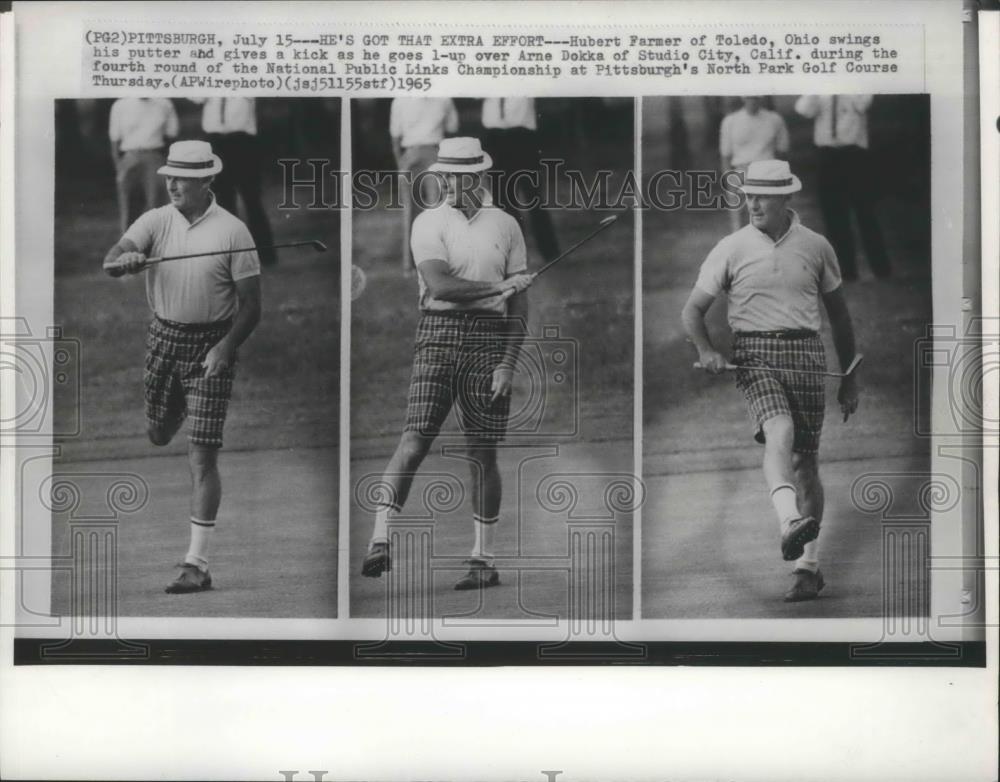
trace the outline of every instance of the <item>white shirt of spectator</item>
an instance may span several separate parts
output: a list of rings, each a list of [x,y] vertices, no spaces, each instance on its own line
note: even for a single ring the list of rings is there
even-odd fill
[[[190,223],[178,209],[170,204],[149,211],[140,216],[124,234],[124,238],[132,241],[146,256],[181,255],[196,253],[219,253],[213,255],[169,262],[148,267],[146,274],[147,300],[152,311],[161,318],[180,323],[211,323],[232,317],[238,309],[235,281],[260,274],[259,259],[255,251],[221,255],[223,250],[253,247],[254,242],[247,228],[239,219],[217,204],[214,199],[202,217]]]
[[[179,120],[172,103],[169,99],[124,98],[115,101],[112,106],[109,121],[109,138],[123,151],[162,149],[166,144],[166,137],[176,137],[179,133]]]
[[[221,134],[240,132],[252,135],[257,135],[257,123],[255,107],[255,99],[237,97],[233,98],[212,98],[206,99],[203,109],[202,120],[202,128],[206,133]]]
[[[459,125],[458,115],[453,100],[446,98],[394,98],[390,108],[390,135],[394,138],[399,138],[403,148],[421,145],[438,145],[446,134],[457,132]]]
[[[532,130],[537,130],[537,122],[534,98],[488,98],[483,101],[482,112],[482,123],[485,128],[493,129],[526,128]]]
[[[873,95],[803,95],[798,98],[795,105],[795,111],[803,116],[814,120],[814,144],[821,147],[858,146],[867,149],[869,144],[867,114],[873,99]],[[836,104],[836,117],[834,122],[834,104]]]
[[[752,162],[780,158],[787,152],[789,145],[788,131],[784,119],[776,112],[761,107],[755,114],[750,114],[744,107],[727,115],[722,122],[720,132],[720,155],[731,157],[733,167],[744,167]]]
[[[416,266],[428,260],[444,260],[452,274],[462,279],[481,282],[500,282],[512,274],[526,272],[527,264],[524,238],[516,219],[502,210],[494,207],[487,192],[483,205],[472,218],[468,219],[462,211],[446,204],[423,212],[414,221],[411,233],[411,249]],[[487,311],[506,314],[506,303],[499,296],[466,302],[445,302],[432,297],[420,274],[419,307],[425,311],[443,311],[464,310]]]

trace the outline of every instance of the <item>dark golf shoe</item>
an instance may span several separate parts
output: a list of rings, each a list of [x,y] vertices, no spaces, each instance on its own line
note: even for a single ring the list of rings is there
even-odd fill
[[[814,517],[808,516],[792,520],[787,527],[782,535],[781,542],[781,553],[785,561],[793,561],[802,556],[804,545],[816,539],[820,529],[820,524]]]
[[[825,584],[821,571],[814,572],[797,568],[793,573],[794,579],[793,584],[784,596],[784,602],[797,602],[817,599]]]
[[[212,580],[208,570],[203,571],[195,565],[185,563],[177,565],[182,569],[175,579],[165,589],[165,593],[178,594],[203,591],[212,589]]]
[[[468,590],[495,586],[500,584],[499,574],[495,568],[486,561],[478,559],[465,560],[470,566],[469,572],[456,582],[454,590]]]

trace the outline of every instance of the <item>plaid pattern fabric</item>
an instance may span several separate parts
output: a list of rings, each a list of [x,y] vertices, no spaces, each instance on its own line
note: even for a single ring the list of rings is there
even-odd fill
[[[424,313],[418,325],[415,342],[413,370],[409,389],[405,429],[429,436],[437,436],[454,403],[456,407],[459,426],[464,435],[499,441],[505,438],[511,398],[506,395],[491,403],[493,372],[503,359],[507,342],[508,319],[469,313],[450,313],[446,315]]]
[[[190,417],[189,439],[192,443],[221,448],[223,429],[232,388],[233,368],[213,378],[205,378],[202,362],[211,348],[229,331],[231,321],[208,324],[179,324],[154,317],[148,329],[144,377],[146,417],[149,423],[158,428],[172,428]]]
[[[810,454],[817,454],[824,416],[825,402],[825,390],[823,377],[784,373],[737,370],[736,383],[744,394],[750,418],[757,427],[755,438],[760,443],[764,442],[763,423],[776,415],[785,414],[792,418],[794,426],[793,451]],[[821,339],[817,336],[795,339],[737,335],[734,342],[732,360],[734,364],[818,371],[826,371],[825,355]]]

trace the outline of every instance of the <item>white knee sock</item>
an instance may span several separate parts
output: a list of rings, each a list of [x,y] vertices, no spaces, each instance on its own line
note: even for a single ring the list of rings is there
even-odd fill
[[[496,528],[499,516],[489,519],[473,514],[473,522],[475,534],[475,539],[471,557],[493,563],[494,540]]]
[[[818,538],[804,545],[803,555],[795,562],[795,569],[807,570],[814,573],[819,569],[818,554]]]
[[[215,521],[205,521],[190,517],[190,543],[188,552],[185,558],[185,563],[197,566],[203,571],[207,570],[208,562],[208,555],[210,544],[215,527]]]
[[[778,517],[782,531],[788,523],[800,515],[797,504],[797,498],[795,487],[790,484],[781,484],[771,491],[771,500]]]
[[[374,527],[370,543],[383,542],[388,542],[388,534],[387,525],[390,514],[398,514],[401,509],[397,506],[390,504],[383,504],[378,507],[375,514],[375,518]]]

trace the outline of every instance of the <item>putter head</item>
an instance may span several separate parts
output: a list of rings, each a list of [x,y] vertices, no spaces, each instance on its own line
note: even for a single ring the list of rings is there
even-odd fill
[[[608,225],[618,220],[618,215],[612,215],[605,218],[600,221],[599,225],[603,226]]]
[[[311,240],[310,245],[318,252],[324,252],[328,249],[326,245],[321,241],[317,240]]]

